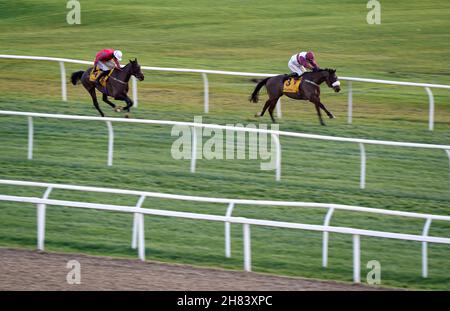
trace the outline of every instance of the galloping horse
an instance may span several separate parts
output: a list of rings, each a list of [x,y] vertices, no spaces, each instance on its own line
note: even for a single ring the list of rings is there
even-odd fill
[[[258,94],[260,90],[265,85],[269,96],[269,98],[265,104],[261,113],[254,115],[258,117],[263,116],[266,110],[269,109],[269,113],[272,120],[274,123],[273,111],[280,97],[284,95],[297,100],[308,100],[314,104],[315,104],[316,109],[321,125],[326,125],[322,119],[320,108],[324,110],[330,119],[334,118],[334,114],[330,113],[320,100],[320,84],[326,82],[329,87],[334,89],[335,93],[340,91],[340,83],[336,74],[336,70],[332,69],[321,69],[315,72],[306,72],[301,77],[302,81],[298,93],[287,93],[283,91],[284,82],[286,79],[286,75],[279,75],[267,78],[258,83],[250,98],[251,102],[257,103],[259,99]]]
[[[133,104],[132,100],[128,97],[127,93],[129,89],[128,83],[131,76],[135,76],[140,81],[144,81],[144,76],[136,59],[131,61],[120,70],[115,69],[109,77],[106,83],[106,87],[102,87],[96,84],[96,82],[90,80],[90,74],[93,69],[92,67],[85,71],[80,71],[72,73],[71,78],[72,84],[76,85],[78,81],[81,81],[86,90],[88,91],[92,98],[93,104],[103,118],[104,114],[100,108],[97,100],[96,91],[96,87],[103,95],[103,101],[112,107],[117,113],[122,109],[127,112]],[[119,107],[116,108],[115,104],[108,100],[108,97],[112,97],[117,100],[121,100],[125,101],[127,105],[123,108]]]

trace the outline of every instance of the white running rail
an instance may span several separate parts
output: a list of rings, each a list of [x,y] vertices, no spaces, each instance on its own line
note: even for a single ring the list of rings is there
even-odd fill
[[[227,130],[231,130],[241,132],[254,132],[263,133],[271,135],[273,141],[276,149],[276,159],[275,177],[277,181],[281,180],[281,149],[280,136],[293,137],[322,140],[355,143],[359,144],[360,150],[360,188],[365,190],[366,182],[366,154],[364,146],[366,144],[392,146],[442,150],[445,151],[450,163],[450,145],[424,144],[418,143],[387,141],[340,137],[301,133],[240,127],[226,126],[213,124],[209,124],[163,120],[129,119],[123,118],[97,117],[70,115],[50,114],[27,112],[6,111],[0,110],[0,115],[15,116],[23,116],[28,118],[28,159],[31,160],[33,156],[34,129],[33,124],[33,117],[72,120],[97,121],[106,122],[108,129],[108,151],[107,164],[111,167],[113,162],[114,142],[114,134],[112,124],[114,122],[147,124],[168,125],[177,125],[188,126],[194,128],[209,128]],[[196,163],[197,135],[192,135],[191,162],[191,172],[195,173]]]
[[[340,77],[340,80],[348,81],[348,124],[352,123],[353,99],[353,91],[352,82],[358,82],[384,84],[405,86],[418,87],[423,87],[428,95],[429,99],[429,131],[434,130],[434,97],[431,88],[450,89],[450,85],[446,85],[425,83],[406,82],[385,80],[348,77]],[[209,108],[209,86],[207,74],[213,74],[239,76],[256,77],[266,77],[278,75],[276,74],[226,71],[216,70],[173,68],[158,67],[142,66],[140,69],[154,71],[162,71],[186,73],[198,73],[202,75],[204,87],[204,112],[208,114]],[[60,65],[62,98],[65,102],[67,100],[66,77],[64,63],[71,63],[91,65],[94,62],[63,58],[35,56],[11,55],[0,54],[0,58],[7,59],[13,59],[34,60],[58,62]],[[133,100],[136,108],[138,104],[136,79],[132,79],[132,86]],[[277,105],[277,115],[281,118],[281,100]]]
[[[138,201],[134,208],[138,211],[147,210],[142,208],[142,204],[147,197],[196,202],[205,202],[219,204],[223,204],[228,206],[224,219],[225,227],[225,257],[231,257],[231,237],[230,226],[233,209],[238,205],[279,206],[301,208],[316,208],[329,210],[327,211],[322,228],[328,228],[334,211],[339,210],[355,212],[394,216],[410,218],[423,219],[424,221],[423,234],[419,237],[427,238],[430,227],[432,221],[450,221],[450,216],[428,214],[362,207],[337,204],[302,202],[276,201],[262,200],[234,199],[181,195],[142,191],[83,186],[49,183],[11,180],[0,180],[0,185],[9,185],[25,187],[41,187],[46,189],[43,195],[42,199],[49,199],[51,192],[55,189],[59,189],[88,192],[107,193],[121,195],[129,195],[139,197]],[[145,259],[143,235],[144,221],[142,213],[134,211],[134,216],[131,247],[134,249],[138,248],[139,258]],[[44,250],[45,205],[49,203],[38,202],[38,207],[38,249]],[[323,231],[322,248],[322,267],[328,267],[328,243],[329,233],[334,231]],[[428,240],[422,240],[422,275],[424,278],[428,277],[428,250],[427,248]],[[246,262],[246,270],[250,270],[247,259]]]

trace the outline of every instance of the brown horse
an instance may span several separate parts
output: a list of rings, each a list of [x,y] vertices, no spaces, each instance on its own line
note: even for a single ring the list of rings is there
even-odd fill
[[[265,85],[269,96],[269,98],[265,104],[261,113],[254,115],[258,117],[263,116],[266,110],[269,109],[269,113],[272,120],[274,123],[273,111],[280,97],[284,95],[297,100],[308,100],[315,105],[319,120],[321,125],[325,125],[325,124],[322,118],[320,109],[324,110],[330,119],[334,118],[334,115],[328,111],[324,104],[320,100],[320,84],[326,82],[329,87],[334,89],[335,93],[340,91],[340,83],[336,74],[336,70],[330,69],[321,69],[315,72],[306,72],[301,77],[303,80],[300,85],[299,93],[284,93],[283,90],[284,81],[287,79],[287,75],[279,75],[267,78],[258,83],[250,98],[251,102],[257,103],[259,99],[258,94],[260,90]]]
[[[128,83],[131,77],[134,76],[140,81],[144,81],[144,76],[136,59],[130,61],[128,64],[119,70],[115,69],[109,77],[105,87],[98,86],[95,81],[90,81],[90,74],[93,69],[92,67],[85,71],[80,71],[72,73],[71,78],[72,84],[75,86],[80,79],[82,84],[92,97],[93,104],[103,118],[104,114],[100,108],[97,100],[96,91],[96,87],[103,95],[103,101],[112,107],[117,112],[121,111],[121,109],[128,112],[133,103],[127,94],[129,89]],[[112,97],[117,100],[121,100],[125,101],[127,105],[123,108],[119,107],[116,108],[115,104],[108,100],[108,97]]]

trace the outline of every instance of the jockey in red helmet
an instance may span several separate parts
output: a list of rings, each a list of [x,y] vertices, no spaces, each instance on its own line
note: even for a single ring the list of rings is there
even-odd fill
[[[319,70],[319,66],[315,60],[315,56],[313,52],[311,51],[307,51],[309,52],[301,52],[297,54],[294,54],[290,59],[288,63],[288,66],[291,71],[291,74],[287,77],[298,77],[300,76],[309,69],[315,71]]]
[[[120,50],[108,49],[104,49],[96,54],[94,62],[94,71],[97,66],[102,71],[96,80],[96,83],[99,84],[100,79],[104,76],[108,74],[111,70],[115,68],[120,70],[121,68],[119,61],[123,60],[122,59],[122,53]]]

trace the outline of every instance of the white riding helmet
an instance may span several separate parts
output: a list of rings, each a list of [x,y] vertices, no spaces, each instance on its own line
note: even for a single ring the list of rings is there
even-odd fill
[[[114,54],[115,58],[119,60],[120,62],[122,59],[122,52],[119,50],[115,50],[113,54]]]

